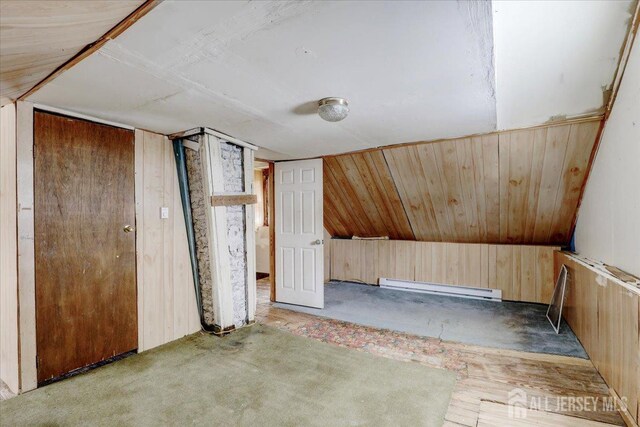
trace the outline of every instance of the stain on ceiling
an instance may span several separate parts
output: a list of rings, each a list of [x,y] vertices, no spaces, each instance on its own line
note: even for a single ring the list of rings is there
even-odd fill
[[[273,159],[304,158],[408,142],[450,138],[546,123],[555,116],[570,117],[598,112],[603,104],[603,92],[612,82],[630,17],[632,2],[411,2],[397,1],[299,2],[263,1],[212,2],[164,1],[127,31],[29,97],[31,101],[167,134],[199,126],[210,127],[260,146],[259,157]],[[324,121],[314,113],[317,100],[332,95],[348,99],[351,111],[347,119],[333,124]]]

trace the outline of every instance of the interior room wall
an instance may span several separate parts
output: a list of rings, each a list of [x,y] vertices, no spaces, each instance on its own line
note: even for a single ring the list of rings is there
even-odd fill
[[[367,240],[333,239],[331,243],[331,264],[330,277],[335,280],[356,281],[377,285],[379,278],[384,278],[495,289],[501,289],[503,300],[549,303],[554,289],[553,254],[560,247],[546,246],[475,244],[384,240]]]
[[[2,107],[0,111],[0,378],[14,394],[19,392],[18,339],[17,239],[16,190],[16,109],[15,104],[9,104]]]
[[[324,157],[324,224],[333,237],[388,237],[395,240],[412,240],[432,242],[449,242],[544,245],[567,245],[570,241],[575,215],[592,151],[601,122],[600,116],[582,120],[441,141],[408,144],[334,156]]]
[[[640,358],[639,311],[640,291],[630,285],[626,285],[611,275],[582,263],[577,257],[567,253],[555,252],[555,273],[557,278],[561,266],[565,265],[569,271],[567,286],[567,297],[564,310],[564,318],[581,342],[593,363],[609,387],[620,397],[625,399],[624,405],[630,417],[637,423],[640,419]]]
[[[576,251],[582,255],[615,266],[640,277],[640,196],[639,186],[640,178],[640,38],[636,37],[612,112],[606,124],[598,152],[595,158],[579,212],[575,236]]]
[[[138,313],[139,336],[138,351],[144,351],[200,330],[200,322],[196,302],[185,226],[172,144],[165,136],[136,129],[135,139],[136,200]],[[164,207],[168,208],[169,216],[166,220],[161,218],[161,209]]]

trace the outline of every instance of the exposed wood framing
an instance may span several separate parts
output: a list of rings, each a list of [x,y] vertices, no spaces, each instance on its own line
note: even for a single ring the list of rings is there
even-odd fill
[[[161,3],[162,0],[148,0],[96,41],[88,45],[66,62],[60,66],[29,90],[17,99],[21,101],[24,100],[49,82],[53,80],[61,74],[71,68],[90,55],[97,51],[105,44],[109,41],[114,39],[120,35],[148,13],[154,8]]]
[[[225,206],[244,205],[248,205],[257,204],[257,195],[253,194],[239,194],[235,195],[215,195],[211,196],[211,206]],[[244,188],[250,188],[249,186]]]
[[[254,151],[258,149],[258,147],[254,145],[244,141],[238,139],[217,130],[205,127],[198,127],[187,130],[175,133],[168,136],[170,140],[187,138],[187,137],[200,134],[205,134],[212,135],[240,146]]]
[[[209,260],[216,267],[211,269],[212,285],[216,290],[213,300],[214,308],[213,308],[215,324],[223,330],[233,325],[233,303],[231,283],[231,270],[228,252],[227,232],[228,228],[226,210],[226,206],[213,206],[207,212],[208,217],[207,222],[212,227],[209,231]],[[221,161],[220,144],[217,138],[204,133],[201,137],[201,174],[203,178],[203,191],[205,195],[217,192],[224,192],[224,182],[223,169]]]
[[[622,79],[624,75],[632,47],[640,25],[640,2],[636,2],[634,14],[630,23],[629,30],[623,46],[611,89],[611,96],[610,96],[605,109],[605,123],[609,117],[616,99]]]

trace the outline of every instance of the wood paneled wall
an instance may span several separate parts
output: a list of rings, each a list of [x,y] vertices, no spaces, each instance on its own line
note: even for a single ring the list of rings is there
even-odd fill
[[[138,343],[138,351],[146,350],[200,330],[200,322],[196,304],[183,212],[178,184],[174,154],[171,142],[164,136],[139,130],[135,131],[137,260],[138,310],[139,336]],[[162,207],[169,208],[169,219],[161,219],[160,212]]]
[[[20,391],[25,392],[37,388],[36,343],[35,269],[34,200],[34,142],[33,138],[34,120],[33,103],[18,101],[16,105],[17,119],[16,125],[17,189],[17,201],[18,211],[17,215],[18,241],[18,287],[19,317],[19,361]]]
[[[392,239],[413,239],[413,233],[384,157],[381,151],[368,152],[325,158],[323,163],[324,185],[324,217],[325,227],[332,235],[349,236],[353,235],[366,236],[388,236]]]
[[[577,123],[501,132],[482,136],[408,145],[365,152],[326,157],[324,161],[325,186],[324,190],[325,226],[332,236],[349,237],[387,236],[391,239],[443,242],[526,244],[565,244],[569,242],[578,204],[600,122],[596,120]]]
[[[474,244],[380,240],[363,240],[331,239],[331,276],[332,280],[359,281],[375,285],[380,277],[396,279],[497,289],[502,289],[503,299],[507,300],[549,303],[554,287],[553,264],[553,252],[557,247],[541,246]]]
[[[16,394],[19,390],[18,313],[17,228],[17,216],[16,145],[16,104],[8,104],[0,109],[0,379]]]
[[[325,229],[323,232],[324,245],[323,246],[323,254],[324,262],[323,260],[324,272],[324,282],[329,282],[331,274],[330,268],[331,264],[331,237]]]
[[[136,233],[138,304],[138,350],[143,351],[200,330],[200,323],[196,305],[185,229],[172,145],[165,136],[137,130],[135,134],[135,165]],[[36,360],[33,238],[33,104],[26,102],[17,102],[17,139],[16,143],[18,212],[17,225],[19,238],[17,252],[18,257],[19,335],[19,362],[20,391],[24,392],[36,388]],[[161,219],[161,207],[169,207],[169,219]],[[2,161],[10,161],[10,156],[5,157],[3,150]]]
[[[595,366],[609,386],[614,390],[618,396],[626,398],[629,414],[638,424],[640,412],[640,379],[639,294],[624,287],[611,277],[590,269],[566,253],[555,252],[555,267],[556,275],[562,263],[568,267],[569,277],[564,317],[584,347]]]

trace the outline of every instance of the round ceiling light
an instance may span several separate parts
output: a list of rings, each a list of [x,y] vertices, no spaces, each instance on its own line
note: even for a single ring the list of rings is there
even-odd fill
[[[340,121],[347,117],[349,112],[348,103],[344,98],[331,97],[327,98],[324,98],[319,101],[318,113],[322,119],[331,122],[335,122]]]

